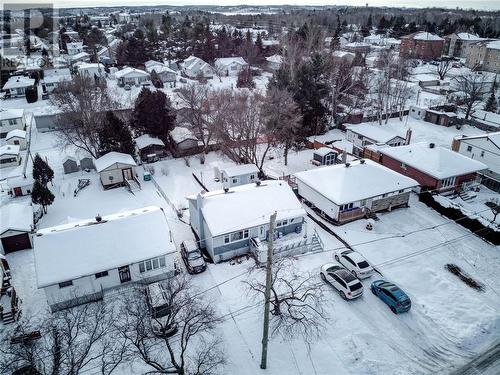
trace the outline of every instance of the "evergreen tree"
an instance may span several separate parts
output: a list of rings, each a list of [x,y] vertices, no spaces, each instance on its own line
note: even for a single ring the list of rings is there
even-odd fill
[[[33,103],[37,101],[38,101],[38,91],[36,86],[31,86],[25,89],[25,96],[28,103]]]
[[[103,155],[109,152],[115,151],[135,156],[135,147],[131,132],[127,125],[112,112],[108,111],[106,114],[105,120],[99,133],[100,145],[100,155]]]
[[[367,21],[366,26],[369,30],[373,27],[373,24],[372,15],[370,12],[370,14]]]
[[[163,88],[164,86],[163,82],[156,71],[157,70],[152,70],[150,74],[151,81],[155,88]]]
[[[300,136],[307,136],[324,132],[327,121],[326,122],[327,109],[324,104],[325,100],[329,94],[329,91],[325,76],[327,67],[326,63],[320,54],[314,53],[310,62],[301,65],[298,70],[293,85],[293,90],[294,98],[300,108],[303,118],[302,126],[300,132]]]
[[[175,126],[175,114],[171,106],[170,100],[164,92],[157,90],[153,92],[144,87],[139,94],[136,100],[134,109],[132,115],[131,125],[136,132],[140,134],[146,133],[157,136],[165,142],[168,141],[169,133]]]
[[[288,69],[285,65],[281,65],[279,69],[275,71],[273,75],[268,82],[267,88],[269,92],[271,89],[283,90],[289,90],[290,92],[291,86],[291,80],[290,73]]]
[[[47,213],[47,207],[53,203],[55,197],[54,196],[48,187],[38,180],[35,180],[32,189],[31,197],[34,204],[38,204],[42,206],[44,213]]]
[[[485,111],[496,113],[498,109],[497,100],[495,95],[496,83],[496,78],[491,88],[490,96],[489,96],[485,105],[484,108]]]
[[[386,31],[389,25],[389,23],[384,16],[382,16],[379,22],[377,29],[377,33],[382,34],[384,34]]]
[[[264,51],[264,49],[262,39],[261,33],[258,33],[257,36],[255,43],[255,44],[259,51],[259,54],[262,55]]]
[[[247,88],[251,89],[255,88],[255,83],[253,80],[253,76],[252,72],[250,68],[246,68],[248,69],[242,69],[238,74],[236,86],[238,88]]]
[[[202,54],[201,58],[205,61],[210,64],[214,64],[213,63],[216,57],[216,52],[214,40],[214,37],[207,24],[204,34],[204,41],[202,49]]]
[[[42,159],[38,153],[35,156],[33,163],[33,179],[40,181],[43,185],[47,185],[48,182],[52,182],[54,175],[54,173],[50,166],[46,162],[46,161]]]

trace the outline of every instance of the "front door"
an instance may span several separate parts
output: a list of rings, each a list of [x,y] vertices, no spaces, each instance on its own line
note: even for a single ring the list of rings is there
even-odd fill
[[[122,283],[128,282],[131,280],[131,276],[129,267],[128,265],[126,266],[121,267],[118,269],[120,281]]]
[[[132,174],[132,169],[128,168],[129,169],[123,169],[123,176],[125,180],[131,180],[133,179]]]
[[[15,197],[22,196],[22,191],[21,187],[16,187],[13,189],[14,195]]]

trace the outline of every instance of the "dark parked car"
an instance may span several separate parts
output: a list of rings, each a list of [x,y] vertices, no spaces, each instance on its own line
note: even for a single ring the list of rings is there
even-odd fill
[[[186,266],[188,273],[193,274],[204,272],[206,268],[206,264],[204,260],[200,250],[197,246],[196,242],[192,240],[186,240],[181,243],[181,255],[184,262]]]
[[[411,307],[411,300],[399,287],[392,283],[384,280],[376,280],[371,285],[371,290],[373,294],[377,296],[390,307],[391,311],[396,314],[409,311]]]

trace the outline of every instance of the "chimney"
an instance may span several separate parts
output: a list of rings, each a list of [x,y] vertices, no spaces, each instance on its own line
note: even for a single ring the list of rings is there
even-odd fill
[[[342,163],[345,164],[346,164],[347,160],[347,154],[345,150],[344,150],[342,154]]]
[[[99,223],[102,221],[102,217],[98,214],[97,215],[95,218],[96,222]]]
[[[224,193],[228,193],[229,189],[228,187],[224,187]]]
[[[365,160],[364,159],[360,159],[360,164],[365,164]]]
[[[433,149],[434,147],[435,149],[435,144],[434,143],[430,143],[429,146],[429,148]]]
[[[411,140],[412,132],[412,130],[413,129],[409,128],[406,133],[405,141],[405,145],[409,145]]]

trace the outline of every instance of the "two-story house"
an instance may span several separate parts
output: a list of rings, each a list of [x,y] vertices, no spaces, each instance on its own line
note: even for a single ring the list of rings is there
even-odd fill
[[[10,131],[18,129],[21,130],[25,130],[26,126],[24,114],[24,109],[0,109],[0,138],[5,138]]]

